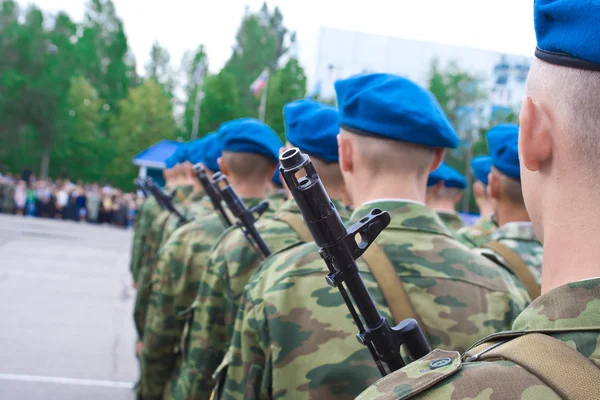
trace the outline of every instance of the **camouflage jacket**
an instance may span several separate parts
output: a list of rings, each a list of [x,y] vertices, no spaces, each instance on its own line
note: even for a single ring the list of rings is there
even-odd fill
[[[191,328],[186,347],[186,358],[183,365],[183,371],[177,384],[177,392],[181,398],[198,400],[209,398],[214,385],[212,376],[229,346],[240,298],[247,282],[262,261],[259,255],[248,242],[240,230],[229,230],[221,239],[211,254],[207,268],[204,272],[199,290],[198,300],[194,309]],[[258,222],[257,229],[273,253],[303,241],[299,234],[285,222],[280,219],[284,214],[293,215],[303,225],[302,216],[294,200],[290,199],[284,203],[272,217]],[[343,217],[348,217],[340,204],[335,204]]]
[[[216,374],[223,374],[227,368],[222,394],[223,398],[247,399],[266,398],[330,398],[351,399],[380,377],[368,350],[357,342],[355,335],[358,331],[339,292],[325,283],[327,269],[317,252],[316,244],[308,243],[292,248],[273,257],[260,268],[246,287],[237,317],[231,345]],[[455,240],[433,210],[421,204],[398,201],[379,201],[360,206],[349,220],[354,223],[376,207],[391,213],[392,221],[376,240],[395,268],[411,300],[416,313],[424,323],[423,328],[433,346],[463,350],[475,340],[508,327],[530,299],[516,278],[507,270],[472,252]],[[366,285],[382,314],[390,320],[390,311],[373,275],[360,259],[358,265]]]
[[[472,248],[480,246],[489,241],[489,237],[497,228],[497,224],[493,215],[483,215],[474,226],[465,226],[458,231],[456,237],[465,245]]]
[[[404,399],[413,397],[417,399],[537,399],[549,400],[561,398],[544,380],[511,361],[502,360],[467,362],[464,355],[462,361],[458,353],[436,350],[427,356],[381,379],[361,394],[357,399]],[[600,277],[568,284],[544,294],[531,303],[514,322],[511,332],[502,333],[481,341],[494,341],[536,332],[546,334],[567,344],[591,361],[596,367],[600,368],[600,302]],[[446,366],[435,370],[430,367],[431,362],[444,358],[452,361]],[[557,368],[565,368],[565,373],[577,373],[577,371],[561,364],[562,360],[556,359]]]
[[[220,236],[225,230],[221,217],[215,213],[193,221],[181,227],[174,232],[161,249],[155,271],[143,337],[143,347],[141,363],[141,374],[139,392],[144,400],[155,399],[163,399],[163,392],[168,399],[170,390],[166,386],[176,380],[180,370],[181,359],[180,346],[190,309],[197,295],[199,282],[206,265],[210,251]],[[248,208],[258,204],[259,199],[244,200]]]
[[[541,242],[538,240],[531,222],[514,222],[505,224],[499,228],[489,237],[488,241],[497,241],[503,244],[517,253],[525,263],[537,282],[541,284],[542,261],[543,255],[543,248]]]
[[[162,210],[161,209],[154,197],[148,197],[143,203],[140,208],[135,224],[134,235],[131,254],[130,269],[134,282],[137,282],[137,278],[141,265],[142,255],[146,238],[147,232],[151,224]]]
[[[466,225],[457,212],[441,211],[436,211],[438,215],[444,224],[452,234],[456,238],[458,231]]]
[[[146,239],[143,247],[142,256],[140,263],[140,269],[137,274],[141,275],[144,274],[157,255],[158,249],[161,243],[162,236],[165,225],[171,215],[169,211],[165,210],[157,215],[155,219],[151,221],[146,235]],[[193,189],[191,185],[185,186],[178,186],[174,188],[173,204],[178,207],[191,195]]]
[[[147,310],[152,289],[152,285],[154,272],[158,258],[158,253],[160,248],[164,242],[181,224],[178,217],[167,212],[161,212],[152,226],[152,239],[148,238],[147,240],[153,243],[154,248],[148,250],[148,254],[138,274],[138,280],[136,283],[137,291],[134,306],[134,321],[139,339],[143,336],[145,326]],[[202,191],[190,192],[186,198],[176,196],[174,200],[183,216],[189,220],[207,215],[210,213]]]

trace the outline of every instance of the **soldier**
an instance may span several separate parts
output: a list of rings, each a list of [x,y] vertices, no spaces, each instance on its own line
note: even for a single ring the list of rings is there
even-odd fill
[[[597,46],[589,45],[600,41],[600,2],[576,0],[536,0],[533,5],[537,39],[536,58],[530,69],[520,115],[519,152],[524,200],[536,232],[544,244],[544,259],[542,275],[542,293],[515,321],[510,332],[501,333],[479,341],[462,357],[457,353],[438,350],[382,379],[362,394],[359,399],[460,399],[464,398],[513,399],[600,399],[599,343],[600,331],[600,252],[597,223],[599,217],[598,186],[593,183],[600,173],[600,113],[600,53]]]
[[[177,159],[183,173],[183,179],[178,180],[180,184],[175,188],[173,202],[187,221],[209,214],[213,208],[204,197],[204,192],[202,187],[195,176],[192,165],[206,159],[204,155],[210,155],[215,160],[205,161],[210,164],[216,163],[216,159],[221,156],[221,141],[214,134],[185,145],[187,149],[181,156],[187,156],[187,160]],[[159,214],[147,233],[144,252],[142,258],[140,271],[138,275],[136,299],[134,306],[134,319],[138,336],[141,340],[144,331],[147,309],[151,291],[152,280],[159,249],[164,239],[169,237],[175,230],[185,222],[169,211],[165,210]],[[138,356],[142,346],[138,345]]]
[[[130,269],[133,279],[133,286],[136,286],[138,274],[141,268],[141,262],[148,229],[157,216],[162,211],[157,201],[153,196],[149,196],[140,207],[138,215],[134,224],[134,234],[130,262]],[[171,185],[178,180],[177,172],[174,168],[177,164],[178,158],[174,155],[165,160],[166,167],[163,171],[163,176],[165,180],[165,190],[170,190]]]
[[[175,231],[163,246],[155,270],[155,274],[143,338],[141,387],[138,393],[143,400],[154,399],[173,398],[171,388],[180,374],[182,358],[180,345],[193,302],[196,297],[201,275],[206,266],[210,250],[225,229],[221,216],[213,213],[203,218],[198,218]],[[256,119],[244,118],[223,124],[218,131],[223,145],[223,153],[218,162],[222,173],[226,175],[238,194],[243,198],[248,208],[258,204],[267,194],[270,180],[277,166],[279,148],[283,145],[273,130]]]
[[[244,287],[262,260],[239,230],[231,230],[223,235],[211,253],[207,268],[203,273],[198,295],[200,300],[194,308],[193,322],[186,347],[186,359],[174,393],[176,398],[195,399],[208,399],[214,386],[212,376],[228,348],[239,303]],[[299,100],[287,104],[283,110],[286,129],[287,145],[280,152],[296,146],[311,155],[324,184],[335,201],[345,197],[345,189],[342,175],[339,169],[336,138],[339,131],[338,114],[334,108],[311,100]],[[313,240],[291,195],[271,218],[263,218],[257,224],[257,229],[271,250],[275,252],[300,242]],[[338,209],[343,209],[342,203],[337,203]]]
[[[485,254],[510,267],[525,285],[532,299],[537,298],[540,294],[542,259],[543,251],[542,246],[536,236],[524,202],[520,178],[520,170],[518,154],[518,142],[519,126],[512,124],[503,124],[495,127],[487,133],[488,146],[491,154],[492,167],[489,176],[488,192],[492,202],[495,217],[500,227],[490,236],[487,243],[482,246],[486,250]]]
[[[392,315],[397,323],[408,315],[418,318],[431,343],[449,349],[464,350],[471,341],[507,327],[530,299],[510,272],[468,249],[454,239],[435,212],[424,204],[428,174],[439,166],[446,148],[456,147],[460,140],[432,94],[407,79],[387,74],[364,74],[336,82],[341,130],[338,139],[340,166],[354,209],[349,223],[358,222],[374,208],[389,211],[392,221],[358,263],[371,294],[386,317]],[[325,282],[326,268],[313,242],[293,247],[269,259],[252,278],[244,292],[230,348],[218,370],[222,375],[227,369],[222,398],[353,398],[380,375],[368,351],[355,340],[357,330],[337,289],[329,287]],[[395,300],[398,294],[410,300],[404,303]]]
[[[427,183],[426,204],[435,210],[440,218],[455,237],[459,229],[465,226],[464,222],[458,214],[456,210],[456,206],[462,197],[462,191],[466,188],[467,183],[464,177],[457,171],[443,162],[440,166],[429,175]]]
[[[471,163],[471,167],[476,181],[473,184],[473,191],[476,203],[480,212],[480,219],[472,226],[467,226],[460,229],[457,234],[457,238],[463,243],[469,247],[477,247],[487,242],[490,235],[494,232],[497,227],[497,223],[494,216],[490,197],[487,192],[488,178],[491,168],[491,160],[489,156],[480,156],[474,158]]]

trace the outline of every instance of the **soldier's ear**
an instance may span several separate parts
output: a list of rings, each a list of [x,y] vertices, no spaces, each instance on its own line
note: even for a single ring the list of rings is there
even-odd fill
[[[552,140],[551,135],[552,127],[551,116],[541,103],[534,101],[531,97],[527,96],[523,99],[520,115],[519,150],[520,165],[530,171],[536,171],[540,169],[541,164],[551,159],[552,155]]]
[[[489,196],[493,199],[499,199],[501,191],[501,180],[495,174],[490,172],[488,176],[488,192]]]
[[[337,135],[338,146],[339,164],[342,172],[352,172],[354,163],[353,156],[353,144],[351,140],[347,136],[342,133]]]
[[[219,166],[220,171],[223,175],[227,176],[229,172],[228,169],[227,163],[224,161],[222,157],[217,158],[217,162]]]
[[[444,158],[445,153],[445,149],[443,148],[434,148],[434,158],[432,163],[428,172],[430,173],[436,170],[441,164]]]

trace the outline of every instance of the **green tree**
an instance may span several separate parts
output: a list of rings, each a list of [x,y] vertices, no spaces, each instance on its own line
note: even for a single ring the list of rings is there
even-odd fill
[[[306,95],[306,77],[303,69],[299,64],[297,58],[290,58],[284,67],[276,72],[269,80],[267,98],[265,117],[265,122],[279,134],[283,141],[285,138],[285,128],[283,114],[283,107],[288,102],[302,98]]]
[[[155,41],[150,51],[150,58],[145,66],[147,78],[155,80],[163,86],[168,93],[172,93],[174,86],[174,81],[172,72],[170,68],[170,55],[167,49],[163,47],[156,41]]]
[[[54,175],[60,172],[66,171],[70,179],[99,182],[103,180],[107,161],[111,159],[114,152],[114,148],[110,144],[106,135],[101,128],[101,110],[105,102],[99,98],[97,91],[84,77],[73,77],[71,81],[66,103],[68,116],[62,126],[63,134],[53,153]]]
[[[177,131],[173,117],[171,99],[164,91],[160,84],[152,80],[147,80],[142,85],[130,89],[126,98],[120,101],[118,105],[120,111],[118,116],[113,116],[110,121],[111,145],[115,150],[113,158],[106,171],[106,176],[108,180],[119,187],[133,189],[132,181],[136,175],[136,169],[132,164],[132,159],[137,153],[163,139],[175,139]]]
[[[288,31],[283,24],[283,16],[277,6],[271,13],[265,2],[258,13],[251,13],[247,7],[236,37],[236,41],[232,55],[226,64],[225,70],[234,76],[239,90],[243,115],[258,115],[258,100],[250,92],[249,87],[265,68],[269,68],[272,74],[276,69],[277,64],[281,57],[287,53],[289,44],[295,42],[295,34]]]
[[[201,116],[199,126],[199,137],[216,130],[221,123],[243,116],[240,112],[240,102],[237,88],[235,78],[223,69],[219,74],[215,75],[209,76],[204,80],[203,88],[204,96],[200,105]]]
[[[81,36],[77,42],[78,48],[78,62],[87,78],[98,91],[100,97],[106,100],[107,106],[102,109],[107,113],[112,110],[117,111],[119,101],[125,97],[131,83],[136,80],[135,66],[132,55],[128,51],[128,42],[124,30],[122,21],[117,15],[113,0],[88,0],[82,29],[78,32]]]
[[[60,127],[65,115],[64,105],[74,67],[74,45],[69,39],[75,32],[76,26],[66,14],[60,13],[54,18],[53,25],[47,28],[48,24],[39,8],[32,6],[27,10],[23,24],[17,26],[10,22],[6,29],[13,36],[4,44],[8,47],[10,62],[2,66],[2,88],[0,98],[1,114],[9,116],[1,123],[11,132],[35,134],[34,151],[39,148],[41,157],[40,173],[43,178],[49,174],[50,154],[61,133]],[[3,3],[3,9],[11,7]]]
[[[208,69],[208,58],[205,49],[203,45],[199,45],[193,53],[189,51],[184,54],[181,65],[182,73],[184,77],[185,84],[183,89],[185,93],[185,99],[182,126],[182,136],[189,139],[193,125],[193,120],[198,92],[198,85],[205,76]],[[198,77],[197,71],[203,73]],[[198,69],[200,64],[203,66]]]
[[[458,127],[458,122],[460,110],[467,106],[473,106],[478,104],[487,98],[487,94],[482,88],[483,78],[463,69],[453,61],[444,69],[440,68],[438,60],[433,60],[429,77],[429,88],[436,98],[454,126]]]

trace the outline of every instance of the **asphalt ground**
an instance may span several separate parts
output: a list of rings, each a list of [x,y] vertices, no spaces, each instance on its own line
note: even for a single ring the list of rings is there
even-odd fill
[[[133,353],[135,335],[131,316],[134,292],[131,288],[128,267],[132,231],[91,224],[0,215],[0,400],[57,399],[63,400],[80,399],[92,400],[99,399],[134,400],[132,388],[138,374],[138,366]]]

